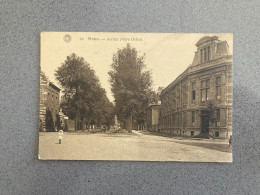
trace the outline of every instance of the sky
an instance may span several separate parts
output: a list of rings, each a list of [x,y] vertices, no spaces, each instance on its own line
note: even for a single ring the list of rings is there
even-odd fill
[[[109,77],[108,73],[111,69],[112,59],[113,54],[119,49],[126,47],[127,43],[129,43],[139,51],[139,55],[143,55],[145,52],[146,57],[145,62],[147,70],[152,71],[152,78],[154,82],[153,87],[156,91],[160,87],[165,87],[171,83],[178,76],[192,63],[197,48],[195,45],[203,36],[218,36],[220,40],[226,40],[229,45],[231,54],[233,54],[233,34],[220,34],[216,33],[212,34],[190,33],[112,33],[90,32],[43,32],[41,35],[41,69],[51,81],[59,87],[61,86],[55,77],[54,73],[62,64],[65,60],[67,56],[73,53],[85,59],[90,64],[91,68],[95,70],[96,74],[100,81],[101,85],[106,91],[108,97],[112,102],[114,99],[110,88]]]

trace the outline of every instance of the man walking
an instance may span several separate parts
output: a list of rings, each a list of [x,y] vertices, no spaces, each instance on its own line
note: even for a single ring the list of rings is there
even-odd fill
[[[229,147],[232,146],[232,135],[230,135],[229,142]]]

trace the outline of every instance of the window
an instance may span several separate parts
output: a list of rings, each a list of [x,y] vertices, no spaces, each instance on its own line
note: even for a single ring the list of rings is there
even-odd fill
[[[195,91],[196,90],[192,91],[192,103],[194,103],[196,98],[196,94]]]
[[[187,105],[187,87],[185,84],[183,87],[183,102],[182,100],[183,105]]]
[[[204,48],[204,62],[207,62],[207,48]]]
[[[201,56],[200,57],[200,62],[203,63],[203,49],[201,49],[200,52]]]
[[[192,124],[194,124],[195,120],[195,111],[192,111]]]
[[[216,109],[216,120],[219,121],[220,121],[220,109]]]
[[[221,77],[217,77],[216,80],[216,99],[219,100],[221,99]]]
[[[209,100],[210,84],[210,80],[208,79],[206,80],[202,80],[201,83],[201,100],[202,102],[205,101]]]
[[[210,83],[208,82],[211,80],[207,79],[209,80],[206,80],[206,88],[209,88]]]
[[[186,126],[187,124],[187,113],[185,111],[183,114],[183,125]]]
[[[192,83],[192,103],[194,103],[196,98],[196,92],[195,87],[195,83]]]
[[[201,81],[201,101],[205,101],[205,97],[204,99],[205,95],[205,89],[204,91],[205,87],[205,81],[203,81],[205,80]]]
[[[220,126],[220,109],[216,109],[216,125],[217,127]]]
[[[191,131],[191,136],[194,136],[194,131]]]
[[[183,125],[182,124],[182,114],[180,112],[179,117],[179,126]]]
[[[219,132],[217,132],[219,131],[215,132],[215,137],[219,137]]]
[[[208,60],[209,62],[211,58],[210,53],[211,55],[210,49],[210,45],[208,48]]]
[[[210,54],[211,56],[210,46],[208,47],[206,47],[200,50],[200,62],[203,63],[210,61],[211,57]]]
[[[174,112],[176,105],[175,93],[173,91],[172,96],[172,109]]]

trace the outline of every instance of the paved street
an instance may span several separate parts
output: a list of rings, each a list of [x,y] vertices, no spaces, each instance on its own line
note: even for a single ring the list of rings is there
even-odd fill
[[[54,132],[40,132],[39,141],[39,155],[41,159],[51,159],[74,160],[124,160],[128,161],[132,160],[149,161],[179,161],[202,162],[228,162],[232,161],[232,149],[228,147],[228,140],[219,140],[217,139],[214,141],[210,139],[195,139],[179,137],[170,137],[152,134],[151,132],[143,131],[135,131],[131,134],[129,134],[123,130],[113,132],[109,131],[105,133],[102,133],[98,131],[94,132],[84,132],[70,133],[64,132],[63,137],[62,144],[58,144],[58,133]]]

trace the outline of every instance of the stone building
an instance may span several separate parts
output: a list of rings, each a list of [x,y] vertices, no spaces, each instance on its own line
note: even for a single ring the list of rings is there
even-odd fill
[[[160,104],[151,104],[151,106],[150,104],[146,110],[146,126],[148,131],[158,131],[159,127],[159,118],[161,106]]]
[[[221,138],[228,138],[232,133],[232,55],[230,55],[229,47],[227,41],[220,41],[217,36],[211,37],[207,36],[202,38],[196,43],[197,49],[192,64],[168,86],[161,92],[161,105],[160,128],[162,132],[167,133],[184,136],[193,136],[204,137],[213,136]],[[214,108],[214,112],[210,112],[209,106],[211,102]],[[214,121],[210,119],[214,117]]]
[[[55,129],[50,129],[46,129],[46,118],[49,112],[53,121],[53,124],[54,128],[56,127],[56,116],[59,115],[60,109],[60,104],[59,100],[60,94],[60,88],[59,88],[51,82],[50,82],[42,71],[40,73],[40,102],[39,125],[40,131],[44,131],[48,130],[52,131]]]

